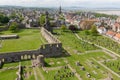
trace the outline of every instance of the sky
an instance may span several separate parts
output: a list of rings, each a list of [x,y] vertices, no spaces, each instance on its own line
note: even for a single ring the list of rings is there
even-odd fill
[[[112,8],[110,7],[115,8],[120,8],[120,0],[0,0],[0,5],[7,5],[18,6],[33,7],[57,7],[61,5],[61,6],[66,7],[78,7],[93,8],[100,8],[103,7],[101,8],[107,7],[108,9],[108,7]]]

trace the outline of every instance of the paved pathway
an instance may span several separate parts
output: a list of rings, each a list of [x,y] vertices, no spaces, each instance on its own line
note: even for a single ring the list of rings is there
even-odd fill
[[[57,67],[53,67],[49,68],[47,67],[43,67],[44,71],[48,71],[61,69],[63,66],[59,66]]]
[[[36,73],[35,67],[33,67],[34,74],[35,78],[35,80],[39,80]],[[33,63],[33,61],[31,60],[32,65]]]
[[[85,53],[97,52],[101,52],[103,50],[88,50],[90,51],[85,51]]]
[[[120,78],[120,75],[115,72],[109,68],[105,66],[105,65],[98,61],[93,58],[92,59],[103,67],[109,71],[113,74]]]
[[[42,80],[45,80],[43,75],[40,70],[39,67],[36,67],[39,74]],[[40,79],[39,78],[39,80],[40,80]]]

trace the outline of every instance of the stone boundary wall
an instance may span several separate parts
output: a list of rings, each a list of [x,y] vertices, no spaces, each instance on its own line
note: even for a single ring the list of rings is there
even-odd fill
[[[61,43],[57,38],[53,36],[50,32],[43,27],[41,29],[41,33],[43,36],[48,42],[49,43]]]
[[[2,40],[5,39],[16,39],[20,37],[16,34],[13,35],[1,35],[0,37]]]
[[[45,44],[41,45],[39,49],[26,51],[15,52],[1,53],[0,56],[0,62],[3,62],[1,63],[15,62],[19,61],[24,60],[34,59],[37,58],[38,55],[44,55],[44,57],[49,57],[60,56],[62,53],[62,43],[49,32],[45,29],[43,27],[41,30],[42,35],[48,42],[48,44]],[[0,63],[0,64],[1,65],[3,64]]]
[[[36,58],[39,54],[39,50],[30,50],[32,51],[27,51],[15,52],[1,53],[0,56],[0,61],[8,63],[6,62],[16,62],[22,60],[26,60]]]

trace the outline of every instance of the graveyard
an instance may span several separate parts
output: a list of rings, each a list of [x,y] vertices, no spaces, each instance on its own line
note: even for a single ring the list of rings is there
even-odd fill
[[[55,29],[53,35],[62,42],[63,48],[62,52],[63,52],[62,56],[57,57],[45,58],[44,59],[44,67],[40,67],[39,64],[36,63],[35,59],[27,60],[22,60],[19,62],[15,62],[3,64],[3,65],[0,70],[0,75],[2,75],[2,77],[0,77],[0,80],[7,80],[7,77],[9,77],[9,80],[15,80],[18,75],[17,73],[19,72],[19,65],[21,65],[21,79],[24,80],[67,80],[106,80],[108,79],[119,80],[120,76],[119,71],[120,64],[119,63],[120,60],[118,59],[119,57],[112,54],[98,47],[93,44],[91,44],[77,38],[75,34],[76,34],[69,30],[63,31],[59,29]],[[3,41],[3,45],[8,44],[4,50],[5,46],[2,50],[1,48],[1,52],[7,51],[8,52],[12,50],[15,51],[26,50],[35,49],[39,48],[41,44],[46,43],[47,43],[45,39],[41,36],[40,31],[41,30],[33,29],[25,29],[20,32],[16,33],[21,37],[17,39],[5,40]],[[85,35],[84,32],[82,32],[78,31],[77,34],[84,39],[91,41],[88,37],[92,37],[89,35]],[[14,34],[7,31],[5,31],[1,33],[4,34]],[[18,41],[16,41],[20,39],[24,39],[25,43]],[[19,47],[19,48],[16,48],[12,45],[18,45]],[[25,46],[20,48],[24,44],[29,47],[26,48]],[[101,39],[103,39],[103,36],[97,36]],[[10,41],[12,41],[13,40],[15,44],[10,44],[11,42]],[[95,38],[94,41],[98,38]],[[26,39],[27,37],[27,41],[25,41]],[[34,42],[34,44],[31,43]],[[109,40],[108,38],[107,41]],[[21,44],[16,44],[19,43]],[[7,76],[6,74],[7,72]]]
[[[105,36],[98,35],[96,36],[87,35],[86,36],[85,31],[79,31],[78,34],[81,38],[89,41],[93,43],[104,47],[115,52],[119,54],[120,52],[119,47],[120,49],[120,44],[119,44],[116,42]]]
[[[72,32],[68,31],[62,32],[60,30],[56,30],[54,31],[58,33],[59,34],[55,36],[62,41],[65,49],[71,54],[71,56],[67,58],[69,64],[71,64],[71,65],[82,78],[83,80],[98,79],[105,79],[109,77],[110,76],[112,78],[116,80],[120,80],[118,79],[120,78],[114,75],[113,74],[114,73],[107,74],[110,72],[104,68],[98,63],[103,63],[105,61],[110,60],[110,61],[115,59],[119,57],[114,57],[110,54],[109,53],[102,50],[101,49],[94,46],[84,42],[80,40],[79,39],[77,43],[77,38]],[[79,36],[84,37],[82,36],[86,37],[85,35],[85,34],[78,32],[76,33],[79,34],[84,34]],[[86,75],[88,72],[91,76],[88,78]],[[76,65],[77,61],[79,65],[79,66]],[[80,45],[83,46],[82,47],[82,48],[79,46]],[[89,45],[87,47],[86,43],[87,44]],[[84,48],[83,44],[84,45],[86,46]],[[79,45],[77,45],[75,44],[79,44]],[[101,37],[103,36],[98,36]],[[88,38],[85,38],[85,40],[86,39]],[[82,43],[83,43],[82,45],[81,44]],[[70,38],[67,38],[68,37]],[[112,74],[112,77],[111,76]]]
[[[119,65],[120,60],[118,59],[115,60],[107,61],[102,62],[105,64],[105,65],[120,75],[120,63]]]

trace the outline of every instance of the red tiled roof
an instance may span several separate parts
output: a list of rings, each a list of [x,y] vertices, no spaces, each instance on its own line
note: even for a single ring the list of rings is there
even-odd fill
[[[119,23],[115,23],[115,25],[114,23],[115,27],[119,27],[120,25]]]
[[[114,35],[118,33],[108,30],[110,31],[106,31],[108,32],[105,34],[110,35],[114,36]]]
[[[120,34],[119,33],[115,35],[115,37],[120,38]]]

